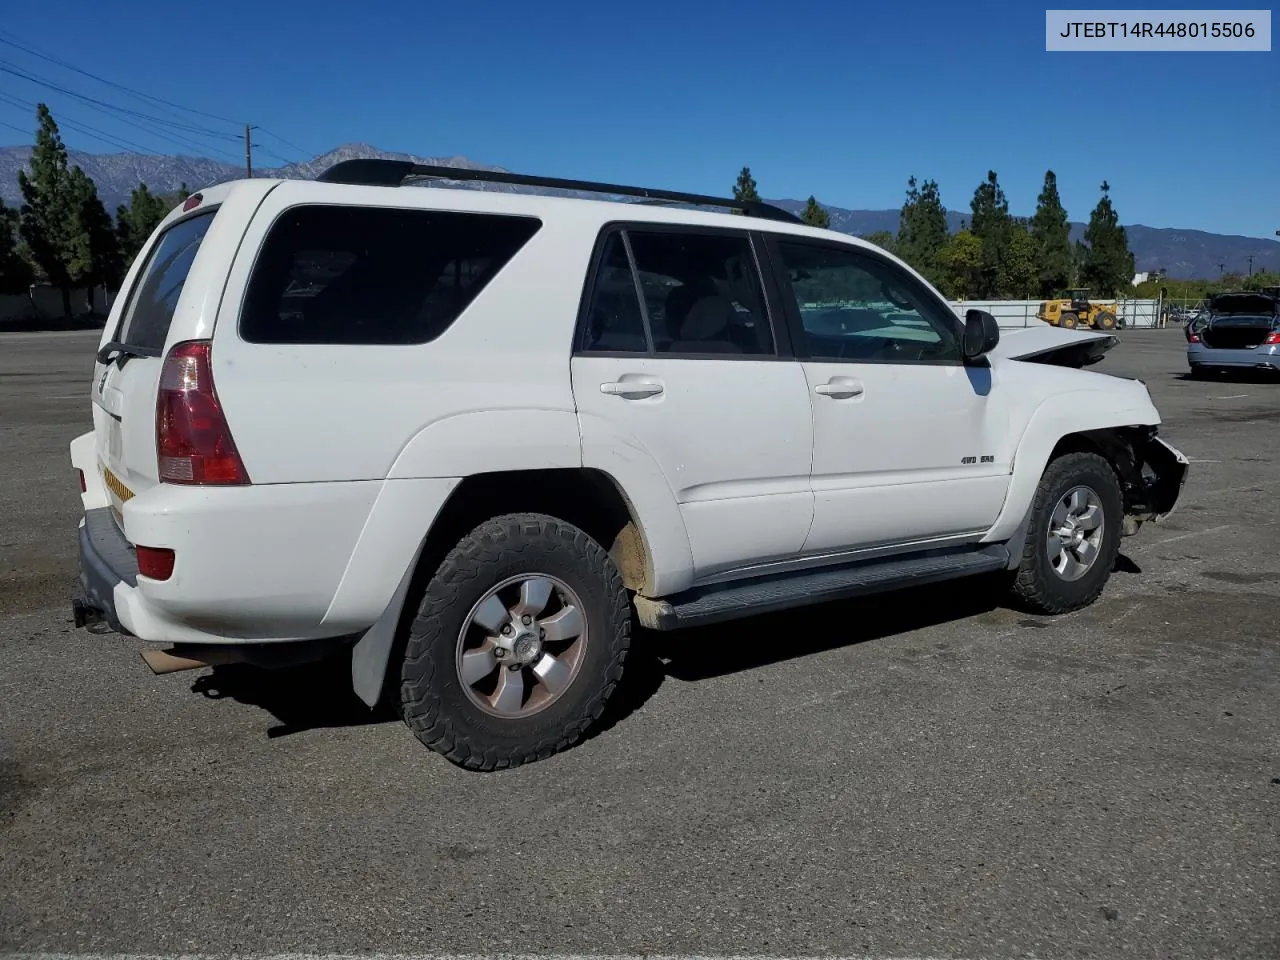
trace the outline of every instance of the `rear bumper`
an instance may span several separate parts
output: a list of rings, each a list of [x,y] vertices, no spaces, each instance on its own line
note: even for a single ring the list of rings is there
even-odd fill
[[[136,586],[137,564],[133,549],[115,523],[108,507],[87,510],[79,525],[79,551],[82,597],[73,602],[73,616],[78,628],[92,622],[105,622],[116,632],[131,633],[120,620],[115,596],[117,587],[123,585],[128,589]]]
[[[1248,369],[1268,369],[1280,373],[1280,348],[1276,345],[1266,345],[1251,349],[1224,349],[1207,347],[1203,344],[1190,344],[1187,350],[1187,359],[1190,366],[1197,367]]]
[[[175,644],[274,644],[351,636],[377,621],[457,480],[423,479],[214,487],[153,486],[125,501],[119,525],[109,507],[89,435],[72,442],[72,463],[85,474],[84,515],[78,531],[82,596],[72,606],[77,625],[100,622],[149,642]],[[162,582],[139,575],[134,544],[174,550],[175,560],[172,575]]]

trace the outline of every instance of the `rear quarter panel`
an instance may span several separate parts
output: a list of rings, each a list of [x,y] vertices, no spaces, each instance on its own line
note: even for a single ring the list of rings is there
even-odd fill
[[[374,188],[286,183],[270,195],[251,224],[228,278],[214,334],[213,375],[239,450],[254,483],[289,483],[461,476],[482,470],[580,466],[581,461],[569,370],[572,331],[594,233],[583,239],[583,226],[567,217],[547,218],[538,232],[440,337],[424,345],[251,344],[239,337],[238,318],[256,254],[273,221],[297,203],[344,203],[398,207],[511,212],[491,195],[470,192],[405,188]]]

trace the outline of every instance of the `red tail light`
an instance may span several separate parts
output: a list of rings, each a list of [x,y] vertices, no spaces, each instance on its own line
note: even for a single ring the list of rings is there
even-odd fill
[[[168,580],[172,574],[175,563],[175,553],[172,549],[137,546],[136,555],[139,574],[148,578],[161,581]]]
[[[1270,333],[1264,340],[1263,343],[1267,345],[1275,345],[1280,344],[1280,331]]]
[[[176,345],[166,357],[161,374],[157,401],[156,434],[159,480],[167,483],[205,485],[242,485],[251,483],[233,440],[213,384],[209,341],[187,341]]]
[[[1189,343],[1200,343],[1201,340],[1198,334],[1192,333],[1189,337]]]
[[[83,470],[78,470],[80,490],[83,493],[87,492],[87,482]]]

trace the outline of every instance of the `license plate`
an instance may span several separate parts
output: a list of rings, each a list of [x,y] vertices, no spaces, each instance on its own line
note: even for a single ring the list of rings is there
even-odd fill
[[[102,471],[104,482],[111,493],[122,503],[126,502],[134,496],[133,491],[128,488],[116,475],[111,469],[104,464],[102,467]]]
[[[108,419],[107,433],[108,461],[112,463],[119,463],[123,460],[122,447],[122,428],[121,423],[113,418]]]

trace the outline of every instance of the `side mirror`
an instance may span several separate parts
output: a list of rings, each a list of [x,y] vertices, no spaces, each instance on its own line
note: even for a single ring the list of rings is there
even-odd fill
[[[984,311],[969,309],[966,314],[962,343],[963,358],[966,362],[976,360],[991,351],[998,344],[1000,336],[998,323],[992,315]]]

